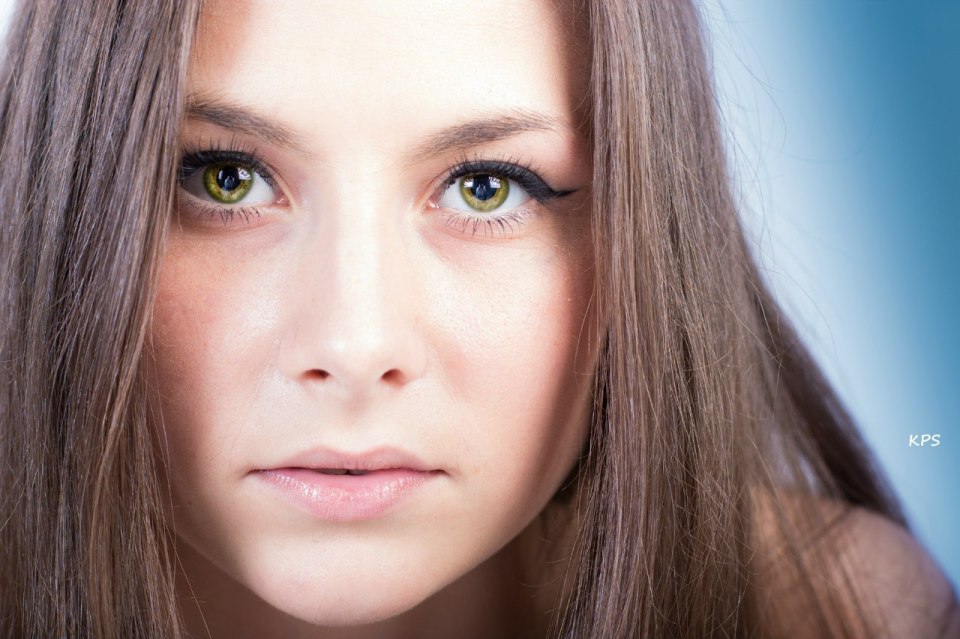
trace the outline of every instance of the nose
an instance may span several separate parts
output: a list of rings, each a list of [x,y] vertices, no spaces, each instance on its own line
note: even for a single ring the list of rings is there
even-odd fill
[[[279,355],[281,372],[301,384],[352,399],[390,388],[400,388],[423,376],[426,363],[426,350],[418,316],[419,303],[418,278],[398,215],[386,215],[372,202],[367,206],[355,199],[349,212],[322,216],[305,238],[298,253],[297,276],[292,279],[288,298],[293,309],[281,338]]]

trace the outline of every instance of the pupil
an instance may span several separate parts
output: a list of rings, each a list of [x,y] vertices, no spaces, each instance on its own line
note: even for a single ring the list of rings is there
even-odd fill
[[[486,201],[493,197],[501,187],[499,179],[488,175],[480,175],[474,177],[470,186],[471,194],[480,201]]]
[[[228,166],[220,169],[217,174],[216,181],[218,186],[223,190],[228,192],[234,190],[240,186],[243,179],[238,168],[234,166]]]

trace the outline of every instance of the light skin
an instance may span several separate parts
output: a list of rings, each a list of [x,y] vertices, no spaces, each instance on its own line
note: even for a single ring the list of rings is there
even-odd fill
[[[541,632],[560,585],[546,555],[564,556],[564,540],[543,541],[543,518],[576,464],[587,434],[597,350],[590,214],[590,149],[580,109],[588,84],[583,42],[567,9],[551,1],[469,3],[446,0],[407,2],[208,2],[204,5],[187,81],[190,106],[180,139],[186,153],[213,148],[252,152],[270,172],[270,180],[234,159],[232,167],[253,176],[249,193],[238,203],[218,202],[201,179],[208,167],[190,166],[170,225],[153,316],[146,371],[157,398],[153,406],[181,569],[177,583],[186,621],[195,636],[374,637],[508,636],[522,630]],[[254,472],[317,446],[355,454],[388,445],[411,452],[440,472],[396,508],[364,521],[331,521],[291,507]],[[518,178],[508,183],[509,197],[491,212],[470,208],[506,183],[505,165],[531,168],[544,185],[540,190]],[[483,189],[448,175],[464,159]]]

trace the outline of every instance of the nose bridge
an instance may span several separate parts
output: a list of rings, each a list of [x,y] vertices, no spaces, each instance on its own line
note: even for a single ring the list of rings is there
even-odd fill
[[[425,363],[424,349],[414,328],[416,311],[410,260],[404,245],[397,203],[368,185],[378,183],[365,180],[365,188],[355,179],[343,179],[340,192],[325,200],[323,210],[310,212],[316,221],[308,238],[301,285],[305,290],[294,292],[294,297],[301,299],[287,347],[293,351],[287,362],[288,374],[313,384],[318,382],[353,394],[366,392],[380,386],[402,385],[420,376]]]
[[[377,306],[387,306],[387,266],[398,259],[397,230],[386,213],[390,204],[358,185],[352,195],[344,194],[337,199],[336,212],[328,216],[326,237],[319,238],[331,257],[324,274],[335,294],[346,302],[361,302],[370,306],[370,310]],[[364,313],[355,305],[353,309],[360,318],[371,318],[369,313]]]

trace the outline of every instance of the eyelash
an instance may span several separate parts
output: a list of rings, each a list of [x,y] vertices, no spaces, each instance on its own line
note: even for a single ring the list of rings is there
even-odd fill
[[[463,177],[472,174],[488,174],[512,180],[540,204],[569,195],[574,191],[556,191],[540,178],[536,169],[521,160],[508,158],[491,160],[463,155],[446,173],[431,199],[436,199]],[[182,183],[197,171],[215,163],[231,162],[247,166],[264,179],[275,192],[279,189],[270,167],[259,158],[256,148],[235,146],[215,147],[184,151],[178,171],[178,182]],[[472,236],[482,229],[489,236],[499,233],[501,237],[517,230],[535,212],[522,204],[498,216],[475,216],[463,211],[452,210],[444,214],[446,223],[463,233],[469,232]],[[214,205],[195,199],[190,204],[201,217],[220,217],[226,226],[238,215],[245,222],[260,215],[260,209],[253,207],[226,207]]]

